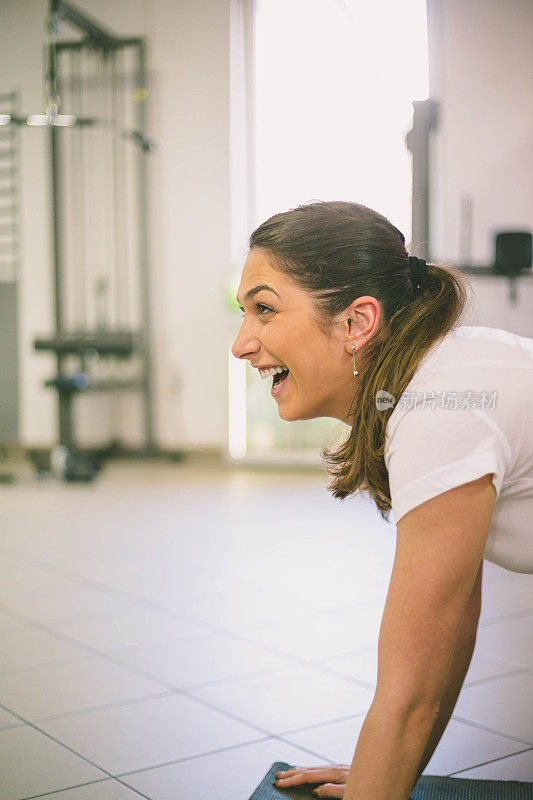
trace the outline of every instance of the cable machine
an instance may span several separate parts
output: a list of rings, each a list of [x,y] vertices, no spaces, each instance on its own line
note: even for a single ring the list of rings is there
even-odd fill
[[[80,450],[74,438],[73,399],[81,393],[139,391],[143,398],[144,454],[154,454],[149,273],[147,241],[146,155],[157,149],[159,143],[146,137],[146,59],[144,38],[119,38],[65,0],[50,0],[46,23],[47,37],[45,44],[46,114],[28,117],[25,124],[49,126],[52,200],[55,333],[34,340],[34,349],[54,352],[58,373],[44,384],[58,392],[59,444],[51,453],[56,467],[66,480],[91,480],[100,468],[104,457],[124,451],[116,441],[97,451]],[[65,21],[82,36],[74,41],[57,37]]]

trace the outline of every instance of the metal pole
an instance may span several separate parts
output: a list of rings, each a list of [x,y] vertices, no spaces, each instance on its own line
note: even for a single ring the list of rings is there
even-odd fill
[[[51,161],[52,219],[53,228],[52,235],[52,245],[54,276],[54,304],[56,335],[61,335],[64,331],[64,318],[62,304],[61,211],[60,190],[61,175],[60,170],[60,153],[59,138],[60,132],[52,125],[49,130],[50,139]],[[72,394],[58,391],[59,434],[60,444],[70,449],[73,445],[72,414]],[[64,356],[56,351],[57,375],[61,374],[64,360]],[[50,60],[52,77],[56,78],[56,67],[55,58]],[[52,48],[53,44],[48,46]]]
[[[139,177],[139,253],[141,304],[143,321],[142,330],[142,345],[144,361],[143,387],[144,391],[144,416],[146,449],[152,452],[155,448],[153,425],[152,369],[151,358],[151,322],[150,281],[148,257],[148,238],[147,233],[148,217],[146,159],[146,155],[141,147],[139,147],[138,161]],[[140,39],[138,43],[138,90],[140,90],[138,105],[138,127],[142,136],[146,136],[146,93],[146,53],[145,39]]]

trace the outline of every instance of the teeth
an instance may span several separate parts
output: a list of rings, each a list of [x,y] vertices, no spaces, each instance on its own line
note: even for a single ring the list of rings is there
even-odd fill
[[[265,370],[259,369],[259,373],[262,379],[264,379],[273,375],[280,372],[287,371],[287,368],[284,366],[276,366],[278,367],[273,367]]]

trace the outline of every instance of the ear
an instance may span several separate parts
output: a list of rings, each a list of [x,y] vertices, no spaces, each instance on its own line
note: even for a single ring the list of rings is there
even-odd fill
[[[381,308],[377,299],[371,296],[363,296],[354,300],[344,311],[340,316],[343,326],[343,335],[347,343],[347,351],[351,353],[351,344],[355,345],[356,350],[360,349],[374,334],[378,329],[381,318]]]

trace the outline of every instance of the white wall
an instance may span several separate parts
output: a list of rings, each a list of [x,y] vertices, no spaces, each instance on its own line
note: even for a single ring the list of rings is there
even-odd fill
[[[439,103],[439,125],[432,142],[433,162],[431,199],[432,203],[431,224],[432,258],[445,263],[459,263],[464,256],[460,247],[460,196],[472,197],[473,206],[471,261],[475,264],[491,263],[494,256],[493,231],[511,229],[533,230],[533,106],[531,100],[533,81],[533,2],[525,0],[428,0],[429,79],[430,97]]]
[[[235,317],[225,310],[222,297],[225,276],[234,265],[243,228],[236,219],[246,206],[231,184],[240,169],[239,186],[246,190],[242,171],[247,159],[231,159],[232,150],[243,137],[230,127],[230,90],[230,14],[235,15],[236,0],[78,0],[78,5],[119,33],[148,36],[151,82],[149,104],[150,133],[163,140],[163,150],[150,158],[151,219],[150,226],[153,297],[156,436],[163,448],[227,447],[227,348]],[[532,147],[533,113],[529,97],[533,83],[533,4],[528,0],[429,0],[430,93],[440,104],[440,126],[433,143],[432,208],[433,257],[453,263],[459,258],[459,208],[461,195],[471,195],[474,203],[472,259],[481,263],[492,260],[492,229],[533,226]],[[50,355],[31,351],[34,337],[52,330],[52,305],[47,148],[44,131],[27,130],[22,133],[22,213],[23,251],[20,344],[21,376],[21,441],[27,445],[49,445],[57,439],[55,394],[42,388],[43,379],[54,374],[54,360]],[[30,114],[42,108],[42,43],[46,0],[4,0],[0,13],[1,89],[21,88],[23,110]],[[96,444],[117,433],[133,443],[140,440],[142,414],[131,398],[123,401],[118,413],[108,414],[109,398],[83,397],[78,416],[80,441]],[[242,109],[233,119],[245,119]]]
[[[147,35],[150,74],[149,133],[163,141],[162,151],[149,157],[151,214],[149,221],[152,269],[156,439],[162,447],[224,447],[227,440],[227,345],[234,318],[223,306],[222,289],[231,264],[230,242],[229,51],[230,0],[78,0],[76,5],[121,35]],[[55,373],[53,356],[32,351],[33,338],[53,330],[47,132],[35,129],[23,131],[22,155],[23,261],[20,280],[22,294],[20,327],[21,405],[20,439],[25,445],[46,446],[57,440],[55,393],[42,387],[43,379]],[[42,47],[46,2],[42,0],[4,0],[0,14],[1,88],[21,88],[23,112],[35,113],[43,107],[42,74]],[[142,423],[141,404],[130,396],[111,414],[109,397],[78,397],[76,415],[78,440],[85,444],[105,443],[114,434],[131,443],[141,442]]]

